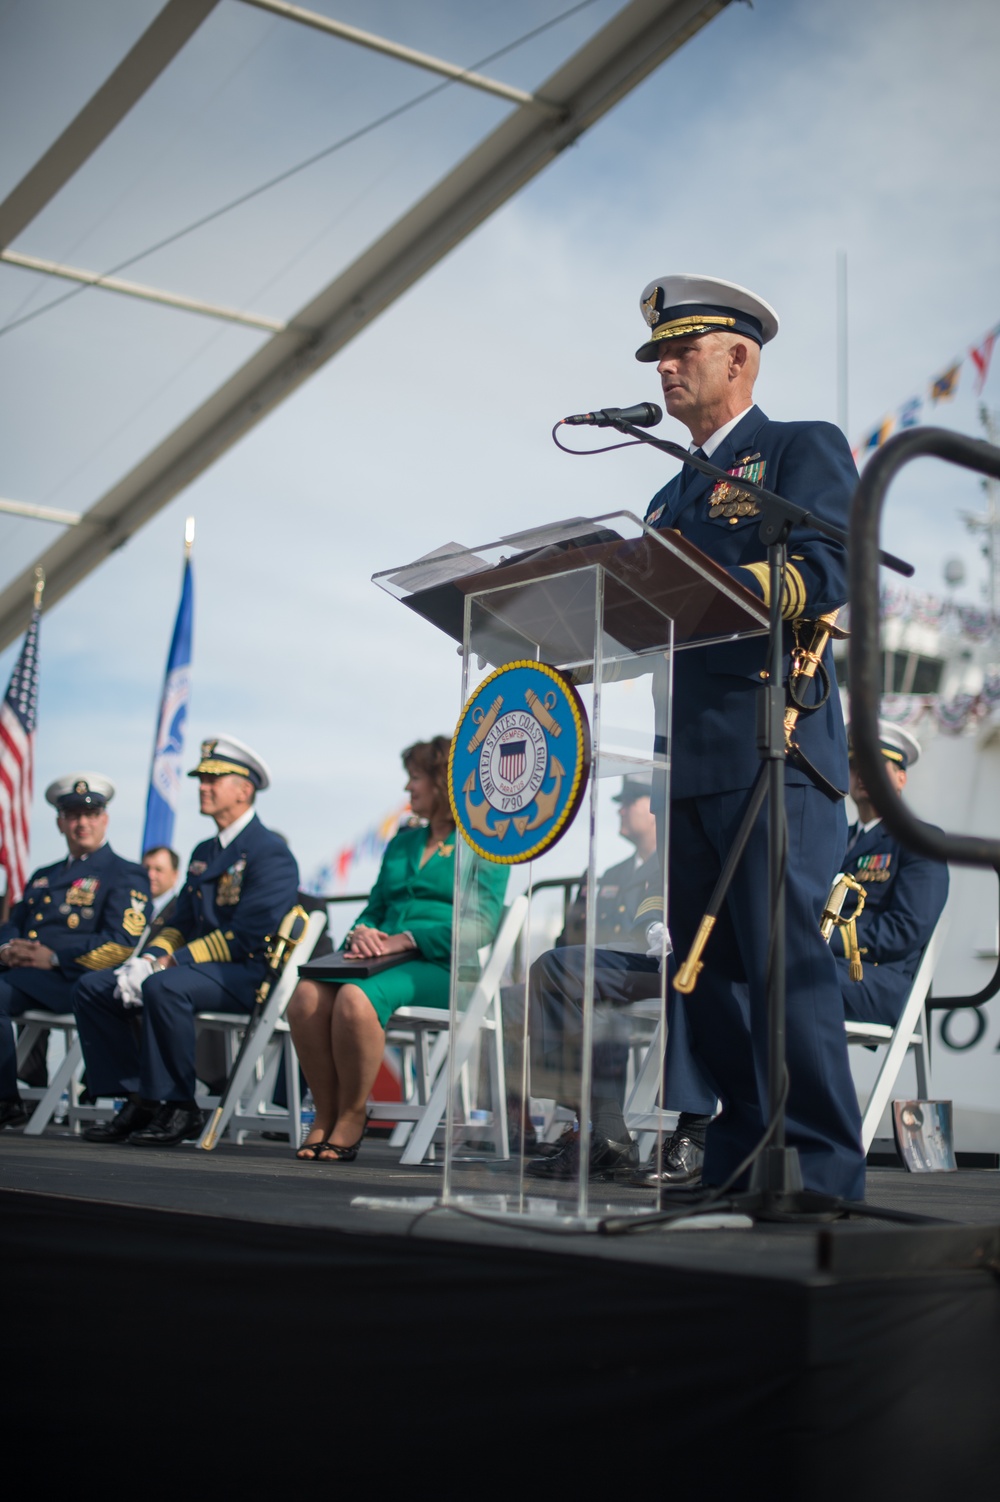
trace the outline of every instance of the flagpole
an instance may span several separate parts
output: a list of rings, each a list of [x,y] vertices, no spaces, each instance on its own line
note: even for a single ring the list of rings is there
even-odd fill
[[[169,648],[155,735],[141,853],[151,848],[172,847],[175,820],[179,794],[184,733],[189,699],[193,628],[193,594],[192,555],[195,532],[195,519],[189,516],[185,522],[181,595]]]
[[[847,305],[848,301],[847,252],[842,250],[837,252],[836,265],[837,366],[837,422],[845,436],[849,436],[848,417],[848,352]]]
[[[6,888],[0,903],[0,922],[7,920],[13,902],[22,896],[28,873],[31,804],[33,791],[34,740],[37,715],[38,667],[38,628],[46,575],[41,567],[36,567],[31,620],[6,694],[0,704],[0,861],[6,874]]]

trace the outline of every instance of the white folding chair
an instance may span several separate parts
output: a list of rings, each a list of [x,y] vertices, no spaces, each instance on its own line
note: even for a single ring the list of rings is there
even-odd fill
[[[509,1159],[500,989],[501,981],[529,907],[524,893],[514,898],[504,915],[454,1039],[450,1038],[450,1013],[440,1008],[402,1007],[393,1014],[386,1032],[387,1042],[398,1042],[411,1052],[415,1077],[410,1098],[401,1102],[370,1102],[370,1120],[395,1121],[400,1125],[392,1140],[407,1135],[400,1163],[410,1166],[422,1163],[444,1122],[447,1103],[449,1051],[454,1050],[454,1069],[463,1082],[463,1096],[468,1106],[474,1094],[467,1082],[480,1043],[485,1049],[492,1109],[484,1122],[467,1121],[467,1135],[490,1141],[498,1159]]]
[[[915,1056],[918,1098],[928,1098],[929,1055],[925,1004],[935,967],[947,930],[947,918],[942,915],[925,947],[904,1008],[895,1027],[873,1023],[845,1022],[848,1044],[888,1046],[862,1118],[862,1143],[867,1154],[908,1050],[912,1048]],[[641,1134],[640,1150],[644,1157],[648,1150],[649,1134],[672,1131],[677,1119],[676,1112],[660,1111],[657,1105],[664,1049],[660,1031],[658,1002],[636,1002],[629,1010],[636,1016],[656,1017],[656,1028],[625,1105],[625,1120],[631,1132]]]
[[[112,1108],[93,1105],[83,1106],[79,1105],[80,1085],[84,1065],[75,1016],[71,1013],[59,1014],[40,1008],[27,1011],[17,1020],[21,1029],[17,1045],[17,1060],[19,1068],[24,1063],[36,1040],[44,1030],[62,1031],[65,1035],[65,1055],[46,1087],[21,1087],[22,1099],[37,1102],[24,1131],[24,1135],[41,1135],[54,1117],[64,1094],[68,1097],[68,1121],[71,1129],[77,1131],[81,1122],[109,1118],[113,1113]]]
[[[229,1093],[219,1134],[232,1124],[241,1138],[246,1131],[262,1131],[289,1122],[290,1135],[296,1133],[301,1110],[298,1065],[283,1014],[297,979],[297,965],[309,959],[325,924],[323,913],[313,913],[280,978],[271,991],[255,1036],[255,1047],[241,1063],[240,1078]],[[60,1029],[66,1033],[66,1053],[46,1089],[22,1088],[22,1098],[38,1102],[24,1131],[26,1135],[41,1135],[52,1119],[65,1092],[69,1097],[68,1122],[74,1132],[84,1122],[111,1118],[113,1107],[94,1104],[81,1106],[77,1099],[84,1063],[74,1015],[34,1009],[17,1018],[22,1027],[17,1047],[18,1064],[23,1063],[42,1029]],[[234,1062],[247,1018],[245,1013],[198,1013],[197,1024],[228,1033],[230,1040],[230,1059]],[[287,1111],[269,1104],[278,1070],[284,1059],[289,1105]],[[220,1098],[198,1094],[195,1099],[203,1109],[216,1107]]]
[[[909,1049],[914,1050],[918,1099],[929,1098],[929,1041],[925,1003],[930,989],[933,973],[948,927],[947,917],[942,913],[925,947],[903,1010],[895,1026],[847,1021],[845,1025],[849,1044],[888,1045],[862,1117],[862,1143],[866,1153],[870,1149],[883,1113],[892,1095],[900,1069]]]
[[[661,1024],[660,1003],[656,997],[631,1004],[626,1010],[633,1018],[654,1024],[652,1033],[644,1047],[631,1091],[627,1095],[623,1113],[629,1131],[638,1137],[640,1159],[645,1162],[658,1136],[670,1136],[677,1124],[678,1112],[661,1108],[659,1104],[666,1040]]]
[[[209,1150],[227,1129],[240,1142],[249,1131],[258,1133],[287,1125],[292,1146],[297,1147],[301,1109],[298,1062],[284,1013],[298,980],[298,967],[310,958],[327,921],[322,911],[310,914],[304,931],[267,998],[254,1034],[253,1045],[239,1062],[237,1073],[230,1078],[224,1097],[196,1095],[197,1105],[212,1112],[196,1145]],[[195,1015],[199,1026],[227,1034],[230,1066],[237,1060],[240,1038],[247,1025],[247,1013],[202,1012]],[[288,1108],[274,1106],[271,1100],[280,1065],[284,1064]],[[222,1112],[217,1122],[212,1119],[222,1099]]]

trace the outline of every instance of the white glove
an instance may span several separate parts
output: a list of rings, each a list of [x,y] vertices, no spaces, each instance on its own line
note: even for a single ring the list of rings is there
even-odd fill
[[[649,926],[646,932],[647,946],[646,957],[655,959],[662,960],[673,951],[673,946],[669,933],[662,922],[655,922]]]
[[[142,1005],[141,987],[146,978],[150,975],[156,962],[154,958],[140,954],[132,956],[116,970],[117,981],[114,994],[121,1000],[126,1007],[138,1007]]]

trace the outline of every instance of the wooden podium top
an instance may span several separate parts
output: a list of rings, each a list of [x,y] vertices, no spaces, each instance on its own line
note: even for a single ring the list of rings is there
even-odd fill
[[[416,591],[403,601],[458,642],[463,642],[464,599],[473,594],[484,611],[502,617],[525,647],[531,643],[549,663],[577,662],[594,654],[594,590],[585,571],[597,565],[604,569],[604,633],[630,654],[668,648],[672,620],[674,649],[766,631],[769,617],[763,603],[696,547],[676,533],[625,539],[610,531],[593,531],[567,543],[537,548],[515,556],[494,567],[466,574],[447,583]]]

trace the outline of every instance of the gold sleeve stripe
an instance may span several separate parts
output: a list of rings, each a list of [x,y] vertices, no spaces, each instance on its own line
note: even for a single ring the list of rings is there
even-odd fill
[[[124,962],[133,952],[132,947],[110,942],[106,942],[94,950],[77,957],[76,963],[90,970],[101,970],[118,966]]]
[[[147,952],[157,949],[166,954],[171,954],[184,945],[184,937],[177,928],[166,927],[147,945]]]
[[[793,564],[789,563],[786,567],[782,603],[782,617],[787,620],[795,620],[802,616],[806,606],[806,589],[801,573]]]
[[[218,929],[205,936],[205,940],[214,960],[221,962],[229,962],[232,958],[229,946],[223,933]]]
[[[230,950],[222,931],[216,930],[200,938],[191,941],[187,947],[194,962],[200,964],[211,962],[230,962],[232,957]]]
[[[795,620],[801,617],[806,607],[806,589],[801,573],[793,564],[786,564],[782,598],[782,617],[787,620]],[[762,593],[762,601],[765,606],[770,606],[770,588],[769,567],[767,563],[762,562],[743,566],[757,581]]]
[[[647,897],[639,906],[636,913],[636,920],[648,913],[662,913],[663,909],[663,900],[661,895]]]
[[[770,605],[770,590],[769,567],[767,563],[762,562],[754,564],[742,566],[753,575],[761,589],[764,606]]]

